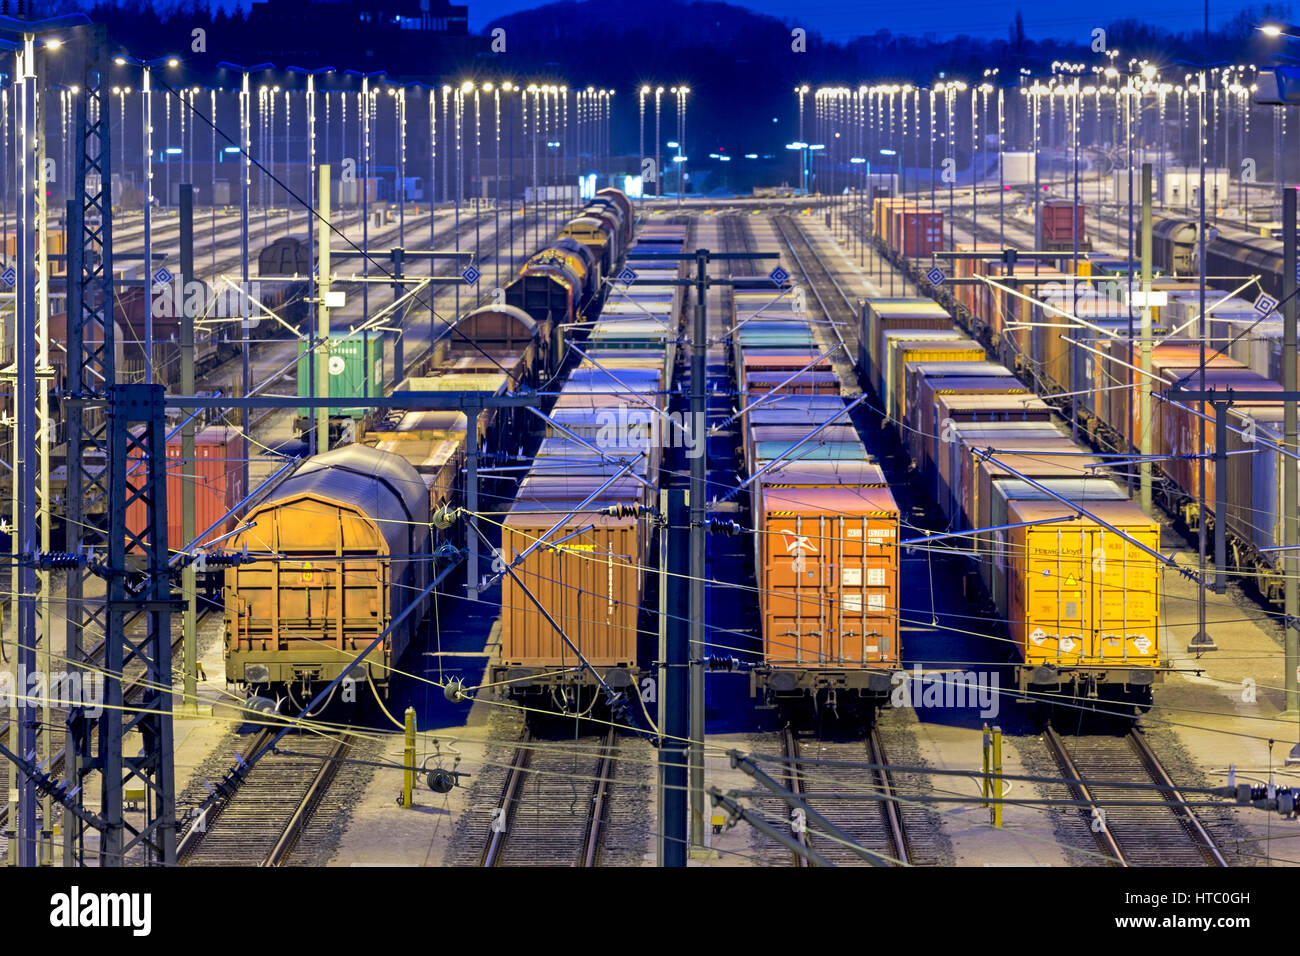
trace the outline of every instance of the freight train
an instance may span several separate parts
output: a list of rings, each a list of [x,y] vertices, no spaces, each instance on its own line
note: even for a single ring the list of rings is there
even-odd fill
[[[1083,445],[1071,440],[1058,415],[1007,367],[989,360],[984,346],[960,332],[946,312],[927,299],[877,299],[864,301],[860,327],[861,368],[953,532],[966,533],[974,543],[979,577],[993,617],[1005,622],[1014,651],[1019,688],[1048,698],[1103,698],[1142,707],[1150,706],[1152,687],[1168,668],[1168,650],[1160,619],[1160,525],[1144,514]]]
[[[785,300],[773,301],[773,292],[734,291],[732,366],[741,407],[744,469],[748,476],[762,637],[762,663],[751,670],[751,693],[779,706],[809,702],[815,711],[847,712],[872,709],[887,697],[901,664],[899,633],[899,510],[878,464],[864,446],[846,412],[838,378],[814,337],[810,317]]]
[[[557,239],[526,262],[517,277],[505,287],[505,302],[527,313],[543,326],[543,334],[555,356],[562,355],[562,326],[582,322],[585,316],[596,311],[605,292],[605,280],[613,276],[615,264],[621,261],[631,241],[634,218],[633,205],[621,191],[611,188],[600,190],[579,216],[564,226]]]
[[[1283,297],[1283,241],[1226,226],[1209,225],[1205,237],[1205,253],[1207,284],[1224,291],[1233,291],[1255,276],[1259,277],[1258,286],[1243,293],[1253,300],[1260,291],[1280,301]],[[1195,219],[1165,218],[1153,225],[1152,255],[1154,268],[1174,276],[1198,276],[1200,271],[1199,224]]]
[[[999,357],[1072,418],[1092,443],[1111,453],[1131,454],[1143,432],[1149,433],[1154,464],[1153,500],[1194,531],[1203,519],[1210,531],[1218,520],[1216,499],[1222,496],[1228,571],[1239,571],[1267,602],[1280,603],[1283,596],[1282,484],[1288,453],[1282,450],[1282,403],[1233,404],[1228,412],[1229,475],[1220,487],[1213,458],[1207,458],[1204,514],[1201,507],[1199,455],[1214,452],[1216,431],[1213,407],[1155,399],[1149,422],[1138,400],[1140,349],[1129,343],[1130,330],[1140,330],[1140,310],[1131,311],[1121,290],[1128,263],[1093,255],[1079,261],[1091,288],[1078,294],[1070,288],[1069,261],[1008,267],[999,251],[971,247],[956,262],[955,274],[982,276],[1045,302],[1046,308],[987,283],[935,289],[935,296]],[[1282,319],[1275,313],[1265,317],[1254,308],[1254,288],[1232,296],[1249,277],[1260,274],[1263,290],[1280,290],[1280,241],[1260,238],[1238,247],[1234,238],[1207,234],[1208,295],[1206,386],[1220,390],[1277,392],[1282,378]],[[1153,307],[1152,390],[1157,396],[1173,383],[1200,388],[1200,282],[1175,275],[1154,278],[1152,290],[1165,295],[1165,305]],[[1200,256],[1194,223],[1166,219],[1156,226],[1156,259],[1178,273]],[[1237,248],[1259,249],[1278,256],[1272,273],[1268,257],[1241,262],[1230,257]],[[1073,334],[1066,313],[1088,324]]]
[[[416,594],[465,551],[466,522],[461,521],[468,428],[474,428],[480,464],[503,464],[522,459],[532,418],[525,410],[486,409],[472,421],[461,411],[412,408],[360,416],[353,430],[354,442],[310,459],[255,500],[241,519],[242,529],[222,545],[253,559],[225,570],[225,650],[227,682],[245,686],[252,696],[286,699],[299,708],[346,669],[358,652],[388,628]],[[400,391],[470,391],[503,394],[534,387],[559,364],[549,333],[560,326],[548,314],[542,321],[510,303],[471,310],[440,339],[430,357],[395,387]],[[380,695],[388,692],[392,668],[414,636],[422,615],[412,613],[356,671],[356,679],[372,682]],[[501,480],[486,477],[481,487],[488,501]],[[601,208],[619,207],[619,198],[606,192]],[[623,221],[601,221],[613,238]],[[587,253],[587,246],[567,238],[579,254]],[[521,606],[514,619],[523,622],[529,613]],[[629,594],[621,580],[617,594]],[[515,663],[529,664],[523,653]]]
[[[682,317],[680,288],[657,283],[677,280],[681,267],[636,257],[639,252],[681,252],[685,242],[685,226],[645,226],[626,259],[639,275],[634,286],[619,295],[634,298],[635,312],[603,311],[586,333],[582,348],[586,356],[569,375],[550,412],[546,434],[503,522],[500,562],[510,569],[502,574],[501,656],[489,667],[489,679],[517,698],[542,699],[561,712],[584,712],[598,700],[598,691],[621,693],[638,685],[648,649],[642,647],[641,635],[652,632],[639,626],[652,542],[651,510],[656,507],[662,444],[670,439],[665,423]]]

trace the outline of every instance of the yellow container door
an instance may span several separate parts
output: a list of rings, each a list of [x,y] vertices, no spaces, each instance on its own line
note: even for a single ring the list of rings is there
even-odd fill
[[[1066,525],[1030,530],[1027,536],[1028,554],[1024,557],[1026,573],[1026,599],[1025,650],[1027,664],[1078,664],[1083,656],[1087,606],[1085,598],[1086,579],[1084,557],[1089,535],[1085,528]]]
[[[1100,663],[1150,665],[1159,659],[1159,571],[1155,559],[1120,535],[1101,527],[1089,528],[1090,544],[1087,568],[1090,584],[1089,632],[1091,644],[1088,654]],[[1157,527],[1123,528],[1125,534],[1156,551],[1159,546],[1159,533]]]

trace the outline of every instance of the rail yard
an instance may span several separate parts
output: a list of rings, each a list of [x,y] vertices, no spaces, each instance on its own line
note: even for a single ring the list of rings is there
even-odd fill
[[[1013,60],[967,75],[942,58],[929,78],[864,69],[792,87],[739,142],[704,107],[711,73],[604,88],[564,50],[536,71],[448,27],[463,6],[335,3],[364,27],[477,50],[464,67],[374,68],[397,42],[331,67],[303,50],[252,66],[254,55],[148,50],[82,12],[0,14],[0,157],[0,831],[3,871],[39,875],[74,902],[102,879],[163,876],[157,894],[248,869],[243,909],[296,876],[352,867],[475,869],[831,869],[1067,868],[1133,891],[1088,916],[1103,923],[1199,889],[1206,926],[1250,927],[1236,877],[1300,863],[1300,372],[1295,131],[1300,75],[1281,52],[1300,28],[1260,21],[1256,62],[1199,66],[1147,49],[1093,47],[1084,62]],[[1025,869],[1018,884],[953,887],[986,919],[1005,889],[1066,896]],[[269,0],[240,22],[259,23],[298,0]]]

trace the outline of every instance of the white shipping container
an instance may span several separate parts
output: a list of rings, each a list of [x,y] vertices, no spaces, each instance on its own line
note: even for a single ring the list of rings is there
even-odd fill
[[[1007,151],[1002,154],[1003,173],[1000,181],[1006,185],[1028,185],[1034,182],[1036,163],[1036,155],[1030,151]]]
[[[1166,166],[1162,174],[1158,165],[1153,164],[1153,202],[1169,206],[1197,206],[1199,202],[1200,173],[1198,167]],[[1223,168],[1206,168],[1207,199],[1210,206],[1223,205],[1230,201],[1230,182],[1228,170]],[[1126,204],[1129,200],[1129,168],[1112,170],[1111,202]],[[1132,169],[1132,200],[1136,208],[1141,203],[1142,167],[1135,163]]]
[[[1201,177],[1199,167],[1166,167],[1159,185],[1158,200],[1166,205],[1190,207],[1199,205]],[[1206,168],[1205,173],[1207,207],[1212,207],[1225,204],[1230,200],[1230,184],[1228,170],[1224,168]]]
[[[866,176],[868,195],[873,197],[888,196],[896,196],[898,192],[899,179],[897,173],[890,173],[872,172]]]

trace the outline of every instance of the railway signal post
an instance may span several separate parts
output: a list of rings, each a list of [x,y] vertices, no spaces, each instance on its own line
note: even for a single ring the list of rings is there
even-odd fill
[[[660,866],[686,867],[689,834],[688,819],[688,749],[686,744],[690,729],[690,710],[687,684],[690,678],[690,628],[679,610],[686,604],[684,568],[682,558],[687,546],[687,508],[685,490],[678,488],[660,491],[660,511],[663,518],[660,527],[660,631],[659,724],[662,729],[659,751],[659,805],[660,829],[658,861]]]
[[[1298,693],[1300,658],[1300,635],[1297,618],[1300,613],[1300,582],[1296,581],[1300,570],[1296,550],[1300,543],[1300,525],[1297,514],[1300,479],[1296,468],[1286,467],[1284,474],[1283,558],[1285,627],[1284,635],[1285,713],[1293,719],[1300,717],[1300,697]],[[1294,188],[1283,192],[1283,293],[1284,309],[1282,367],[1283,389],[1288,398],[1284,402],[1284,444],[1289,451],[1297,449],[1297,390],[1300,386],[1297,373],[1297,197]],[[1300,741],[1287,757],[1287,763],[1300,763]]]

